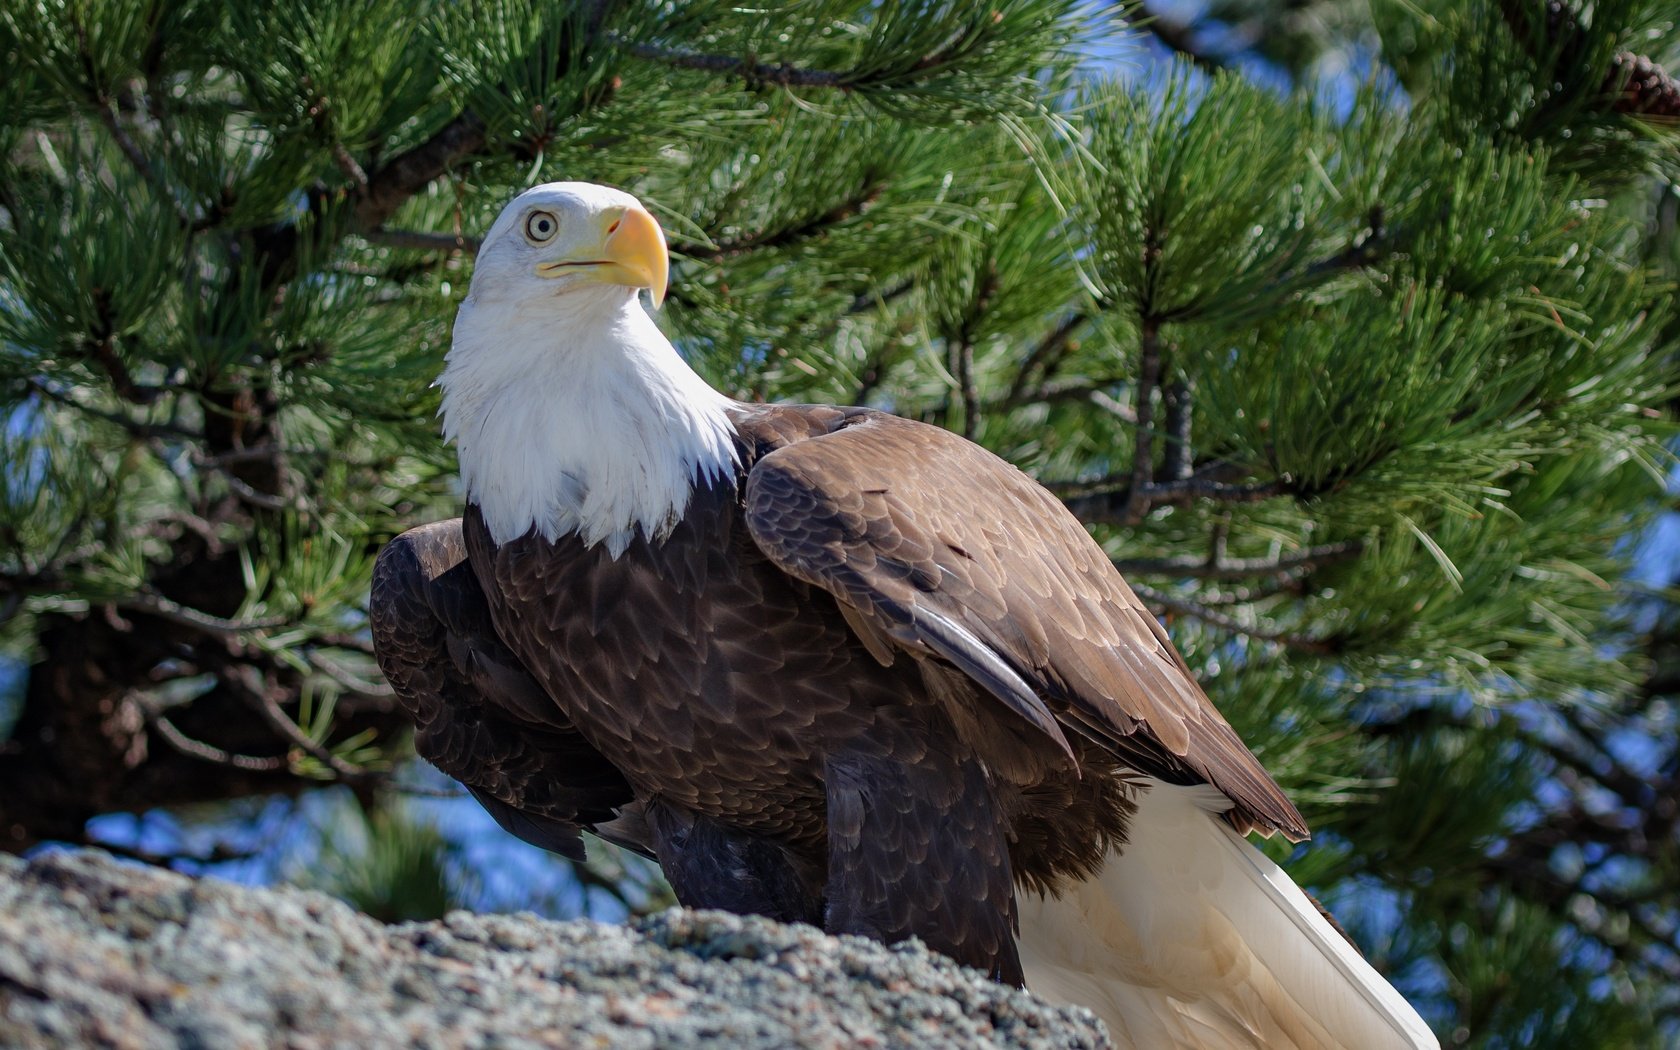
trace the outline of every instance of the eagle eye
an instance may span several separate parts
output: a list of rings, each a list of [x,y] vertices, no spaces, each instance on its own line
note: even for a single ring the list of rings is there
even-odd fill
[[[535,244],[542,244],[550,240],[557,234],[559,227],[558,218],[551,212],[539,210],[531,213],[527,218],[525,224],[525,233],[528,240]]]

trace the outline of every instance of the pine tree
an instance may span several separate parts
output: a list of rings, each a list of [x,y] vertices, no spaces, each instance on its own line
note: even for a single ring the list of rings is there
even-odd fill
[[[397,530],[459,508],[432,388],[478,235],[510,195],[533,181],[575,177],[621,185],[646,200],[670,232],[676,267],[664,325],[705,374],[735,397],[874,404],[968,434],[1044,480],[1085,520],[1168,627],[1220,706],[1302,806],[1316,839],[1280,857],[1340,913],[1358,941],[1455,1045],[1637,1046],[1680,1037],[1680,816],[1674,809],[1673,614],[1631,582],[1636,537],[1663,507],[1674,341],[1677,84],[1662,69],[1680,39],[1663,3],[1406,3],[1351,22],[1375,48],[1370,76],[1338,92],[1285,91],[1186,59],[1159,78],[1107,79],[1112,21],[1072,0],[960,4],[809,2],[761,13],[722,3],[428,4],[290,0],[246,8],[155,0],[17,0],[0,8],[1,362],[0,608],[8,647],[26,661],[0,763],[0,844],[88,840],[93,816],[345,784],[373,800],[403,754],[401,721],[368,658],[363,605],[372,555]],[[1267,53],[1297,71],[1334,42],[1295,32]]]

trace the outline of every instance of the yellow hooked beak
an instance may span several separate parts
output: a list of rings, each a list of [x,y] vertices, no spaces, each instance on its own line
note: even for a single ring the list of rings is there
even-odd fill
[[[610,210],[602,215],[603,228],[598,246],[583,247],[575,257],[538,264],[534,270],[542,277],[558,277],[567,273],[588,274],[592,279],[589,283],[613,284],[649,289],[654,308],[661,306],[667,289],[669,262],[667,245],[659,224],[645,209],[633,206],[618,211]]]

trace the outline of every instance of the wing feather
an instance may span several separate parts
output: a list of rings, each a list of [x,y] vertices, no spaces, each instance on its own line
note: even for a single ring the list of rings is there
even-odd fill
[[[963,671],[1019,716],[1066,749],[1063,724],[1098,740],[1140,771],[1177,783],[1210,782],[1235,803],[1231,819],[1300,839],[1308,832],[1298,812],[1207,698],[1164,631],[1075,517],[1039,484],[988,451],[938,428],[878,413],[855,414],[835,431],[779,448],[758,459],[748,475],[744,500],[749,531],[764,553],[787,573],[827,591],[902,648],[933,653]]]
[[[559,708],[496,634],[483,591],[469,564],[458,519],[413,529],[385,545],[376,563],[368,607],[377,661],[416,725],[416,750],[445,773],[461,781],[503,827],[525,840],[575,859],[585,856],[579,830],[613,820],[632,797],[625,778],[566,721]]]

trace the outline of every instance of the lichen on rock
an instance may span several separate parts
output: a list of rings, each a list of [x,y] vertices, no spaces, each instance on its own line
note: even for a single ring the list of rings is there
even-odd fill
[[[758,918],[674,909],[630,926],[550,921],[527,915],[451,914],[441,921],[386,926],[324,895],[291,889],[254,889],[116,861],[100,853],[51,852],[26,861],[0,855],[0,1047],[238,1048],[635,1048],[639,1050],[898,1047],[1100,1048],[1112,1045],[1093,1015],[1002,987],[914,943],[892,947]]]

